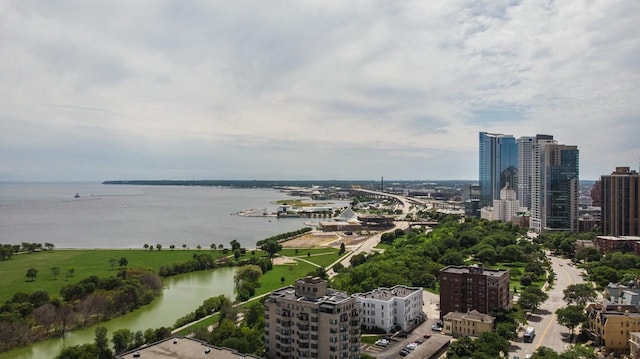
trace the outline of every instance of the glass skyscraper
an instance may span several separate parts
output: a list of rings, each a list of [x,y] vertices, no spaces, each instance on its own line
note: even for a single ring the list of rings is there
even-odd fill
[[[480,203],[481,207],[493,205],[493,199],[499,199],[500,190],[509,183],[511,188],[518,188],[518,148],[514,135],[495,134],[484,132],[479,132],[479,169]]]
[[[545,231],[567,231],[576,232],[578,227],[579,162],[579,151],[576,146],[559,144],[553,140],[553,136],[538,135],[535,146],[534,171],[532,178],[532,185],[531,198],[532,202],[530,224],[531,229],[538,233]]]

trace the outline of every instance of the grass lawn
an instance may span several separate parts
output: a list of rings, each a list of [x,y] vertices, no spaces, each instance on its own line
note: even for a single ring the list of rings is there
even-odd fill
[[[0,304],[9,299],[17,292],[31,293],[40,290],[46,291],[53,297],[58,296],[61,288],[68,284],[77,282],[92,275],[102,278],[116,275],[117,269],[112,271],[108,260],[112,258],[117,260],[124,256],[127,260],[129,267],[138,267],[159,269],[161,265],[177,262],[185,262],[191,259],[194,253],[209,253],[215,258],[223,256],[222,252],[207,250],[164,249],[160,251],[153,251],[133,249],[113,250],[96,250],[85,249],[81,250],[62,250],[46,251],[35,253],[14,255],[10,260],[0,261],[0,289]],[[27,281],[26,273],[28,268],[34,268],[38,270],[37,278],[33,281]],[[60,273],[56,280],[53,276],[51,267],[60,267]],[[66,275],[69,267],[75,268],[74,276],[67,278]]]
[[[305,262],[297,262],[296,264],[286,265],[280,265],[274,266],[272,270],[269,271],[261,277],[259,281],[261,285],[260,287],[256,289],[256,295],[261,295],[286,286],[295,284],[295,280],[305,277],[310,272],[314,271],[317,267]],[[198,328],[207,327],[217,322],[218,318],[218,314],[190,326],[178,332],[179,335],[186,335],[192,333]],[[282,277],[286,278],[284,282],[280,281]]]

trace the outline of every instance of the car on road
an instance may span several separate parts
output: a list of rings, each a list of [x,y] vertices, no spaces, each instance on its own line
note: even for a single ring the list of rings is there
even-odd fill
[[[405,348],[406,349],[403,349],[398,353],[402,356],[407,356],[410,352],[409,350]]]
[[[532,353],[528,353],[525,355],[525,359],[530,359],[534,356],[533,355]]]
[[[432,325],[431,329],[435,331],[442,331],[442,325],[437,324],[433,324],[435,325]]]

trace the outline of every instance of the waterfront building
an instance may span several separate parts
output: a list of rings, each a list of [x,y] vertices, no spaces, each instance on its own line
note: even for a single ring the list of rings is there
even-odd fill
[[[341,359],[360,359],[360,327],[359,306],[355,298],[343,292],[330,289],[326,280],[316,277],[306,277],[296,281],[295,286],[289,286],[272,292],[265,302],[265,352],[268,358],[294,359],[299,358]]]
[[[605,175],[601,176],[600,185],[600,190],[602,199],[601,208],[601,217],[603,234],[613,236],[640,236],[640,175],[634,170],[632,170],[628,167],[616,167],[615,171],[609,175]]]
[[[480,196],[480,207],[491,206],[493,199],[499,199],[499,192],[508,182],[517,188],[518,182],[517,172],[518,166],[518,148],[516,144],[515,139],[512,135],[496,134],[484,132],[479,132],[479,174]]]
[[[443,318],[443,328],[442,333],[456,337],[463,336],[477,337],[486,332],[492,331],[495,319],[495,318],[487,314],[480,313],[476,310],[473,310],[467,313],[453,312],[447,313]]]
[[[578,226],[579,164],[579,153],[577,146],[558,144],[550,135],[537,135],[534,147],[534,162],[531,186],[531,209],[530,228],[537,233],[545,231],[566,231],[577,232]]]
[[[386,288],[382,287],[365,293],[358,293],[353,295],[360,306],[360,313],[361,327],[369,330],[377,328],[383,330],[388,333],[394,330],[403,330],[407,331],[411,330],[424,321],[426,317],[423,311],[423,288],[419,287],[409,287],[402,285],[397,285],[391,288]]]
[[[450,312],[467,312],[475,310],[481,313],[488,314],[492,311],[498,309],[506,309],[511,308],[511,303],[509,289],[509,283],[510,275],[507,270],[499,269],[486,269],[481,266],[448,266],[439,272],[440,291],[440,303],[441,317]]]
[[[520,206],[530,209],[531,207],[531,187],[534,164],[535,164],[534,157],[534,149],[536,141],[536,137],[524,136],[517,139],[518,152],[518,172],[517,193],[517,197],[520,202]]]

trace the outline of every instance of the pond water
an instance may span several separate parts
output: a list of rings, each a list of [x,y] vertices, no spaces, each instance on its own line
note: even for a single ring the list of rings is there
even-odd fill
[[[0,359],[50,359],[55,357],[64,347],[94,342],[96,326],[105,326],[108,330],[109,339],[114,330],[127,328],[134,332],[139,330],[143,331],[149,328],[171,327],[177,319],[195,310],[205,299],[220,295],[224,295],[233,298],[234,277],[236,269],[232,267],[184,274],[165,279],[165,288],[162,295],[152,303],[124,316],[81,330],[70,333],[63,338],[52,339],[23,348],[0,354]]]

